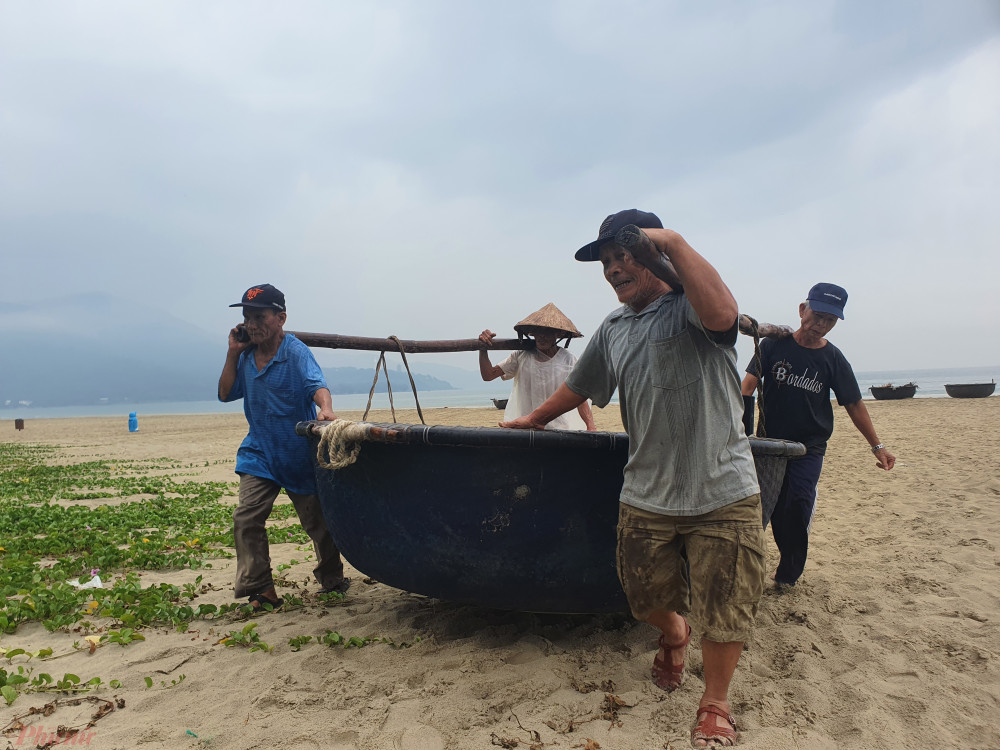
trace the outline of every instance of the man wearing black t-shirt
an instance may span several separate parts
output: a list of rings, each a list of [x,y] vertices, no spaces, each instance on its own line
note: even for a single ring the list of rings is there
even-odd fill
[[[891,471],[896,459],[879,440],[850,364],[839,350],[825,338],[838,319],[842,319],[848,292],[835,284],[821,283],[812,287],[806,301],[799,305],[800,327],[787,338],[761,340],[759,364],[755,358],[748,366],[741,386],[744,396],[752,396],[763,377],[762,409],[766,436],[802,442],[807,448],[806,456],[788,461],[780,494],[771,519],[772,532],[781,557],[774,578],[777,585],[794,585],[804,570],[808,548],[808,537],[817,497],[817,489],[827,442],[833,431],[834,422],[831,395],[832,390],[854,424],[871,446],[879,468]]]

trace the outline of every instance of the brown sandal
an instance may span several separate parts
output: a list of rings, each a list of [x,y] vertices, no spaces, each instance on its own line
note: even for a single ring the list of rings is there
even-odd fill
[[[695,742],[700,740],[706,743],[703,747],[728,747],[736,745],[739,737],[734,718],[727,712],[711,704],[707,704],[698,707],[698,717],[705,716],[699,719],[692,733],[691,742],[693,747],[699,747]],[[721,717],[730,723],[732,728],[721,726],[715,717]]]
[[[691,629],[685,620],[687,631],[686,637],[680,644],[667,644],[662,633],[658,640],[658,644],[665,652],[665,658],[661,658],[661,654],[657,652],[651,671],[653,681],[656,686],[668,692],[672,692],[681,686],[683,679],[684,663],[673,665],[670,658],[672,651],[687,647],[691,638]]]

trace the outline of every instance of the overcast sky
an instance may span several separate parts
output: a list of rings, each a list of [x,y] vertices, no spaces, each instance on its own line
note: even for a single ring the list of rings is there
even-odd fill
[[[830,335],[859,370],[1000,365],[1000,1],[901,0],[734,2],[232,2],[0,1],[0,236],[5,299],[8,303],[99,290],[165,310],[219,335],[220,355],[236,315],[228,307],[252,283],[273,282],[289,297],[289,329],[367,336],[430,339],[474,337],[486,326],[507,337],[516,322],[551,300],[588,335],[618,302],[595,264],[572,259],[609,213],[632,206],[655,212],[719,269],[746,313],[767,321],[797,324],[797,305],[815,281],[837,282],[850,292],[846,318]],[[472,354],[447,361],[475,369]]]

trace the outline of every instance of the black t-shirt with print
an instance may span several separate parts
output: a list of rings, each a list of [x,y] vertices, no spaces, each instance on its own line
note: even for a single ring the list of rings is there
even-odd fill
[[[861,392],[851,366],[839,349],[829,342],[822,348],[812,349],[802,347],[790,336],[783,339],[764,339],[760,345],[763,380],[763,403],[766,437],[787,439],[803,443],[810,453],[825,453],[827,441],[833,432],[834,421],[830,392],[836,394],[839,405],[849,405],[861,400]],[[756,359],[752,359],[745,371],[761,378]]]

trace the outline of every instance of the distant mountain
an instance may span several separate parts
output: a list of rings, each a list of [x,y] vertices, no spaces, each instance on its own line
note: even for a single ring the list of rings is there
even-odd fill
[[[0,362],[0,403],[29,401],[36,406],[84,405],[103,402],[207,400],[214,396],[224,356],[224,345],[201,329],[157,310],[134,305],[104,294],[84,294],[53,300],[43,300],[32,305],[0,306],[0,351],[7,353]]]
[[[24,305],[0,304],[0,351],[5,352],[0,362],[0,405],[28,402],[37,407],[110,403],[212,400],[215,396],[219,374],[224,360],[224,340],[162,311],[129,303],[106,294],[89,293]],[[368,393],[374,373],[373,368],[323,368],[334,393]],[[437,390],[454,387],[435,370],[435,375],[413,374],[419,390]],[[405,371],[390,372],[393,391],[411,389]],[[384,375],[380,377],[379,392],[385,392]]]
[[[323,371],[332,394],[348,394],[369,393],[375,374],[375,368],[338,367],[332,368],[323,367]],[[453,386],[449,383],[429,375],[413,373],[413,379],[418,391],[454,390]],[[402,391],[409,393],[411,389],[409,378],[404,370],[390,370],[388,376],[394,393]],[[376,393],[387,393],[386,373],[380,371],[378,382],[375,389]]]
[[[407,359],[412,372],[425,374],[446,382],[457,389],[480,389],[484,387],[478,364],[478,356],[476,352],[468,352],[455,355],[446,355],[430,353],[408,354]],[[335,350],[316,348],[314,352],[324,369],[336,367],[352,367],[370,370],[369,380],[365,393],[370,386],[370,380],[374,372],[374,366],[380,356],[377,352],[340,349]],[[393,373],[400,371],[405,379],[405,370],[398,352],[388,352],[385,357]],[[509,355],[509,351],[491,352],[491,362],[498,364]],[[441,362],[447,357],[468,363],[469,369]],[[396,378],[394,373],[392,383],[395,391]]]
[[[411,369],[416,370],[447,382],[457,389],[480,389],[485,386],[479,371],[477,353],[468,353],[470,364],[476,370],[471,370],[449,365],[436,363],[431,359],[438,355],[431,354],[417,355],[409,355]],[[508,351],[492,353],[492,364],[498,364],[509,355]],[[395,390],[395,374],[392,382]]]

